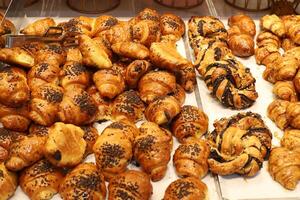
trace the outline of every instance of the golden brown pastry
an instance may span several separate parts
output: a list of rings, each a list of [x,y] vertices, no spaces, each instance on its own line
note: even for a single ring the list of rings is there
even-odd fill
[[[298,98],[297,93],[295,89],[294,85],[292,81],[277,81],[274,86],[273,89],[273,93],[280,99],[289,101],[294,102],[298,101]]]
[[[56,65],[60,66],[64,64],[66,59],[66,53],[64,49],[60,44],[56,43],[49,43],[51,44],[43,45],[41,46],[43,47],[37,47],[39,48],[34,54],[36,63],[47,63],[52,65]]]
[[[255,24],[252,18],[247,15],[243,14],[237,14],[233,16],[231,16],[228,20],[228,24],[230,27],[235,26],[237,26],[243,34],[244,33],[245,33],[253,37],[256,35],[256,29]]]
[[[300,46],[293,48],[289,50],[284,53],[284,56],[288,57],[292,57],[296,58],[299,64],[300,64]]]
[[[29,24],[24,28],[21,30],[20,31],[21,34],[30,35],[44,36],[50,27],[52,27],[56,26],[56,25],[55,21],[51,18],[47,17],[47,18],[40,19],[33,22],[34,23]]]
[[[135,139],[134,156],[136,161],[140,164],[142,168],[150,177],[152,181],[159,181],[164,177],[167,170],[167,165],[170,159],[170,155],[172,148],[173,144],[172,137],[171,133],[167,130],[163,128],[160,128],[157,124],[150,122],[145,122],[140,126],[138,135]]]
[[[102,31],[100,34],[100,36],[104,37],[109,43],[111,45],[122,42],[127,42],[132,41],[132,26],[126,21],[118,21],[120,22],[113,26],[108,30]]]
[[[289,80],[292,81],[296,75],[297,72],[299,67],[299,64],[296,58],[291,56],[285,55],[284,55],[281,60],[278,61],[277,65],[274,66],[275,70],[275,77],[277,81]]]
[[[154,122],[159,125],[168,124],[170,123],[175,116],[179,114],[181,109],[180,104],[175,97],[171,96],[164,96],[158,98],[154,101],[150,103],[147,107],[145,111],[145,116],[148,121]]]
[[[97,37],[101,32],[109,29],[115,25],[118,24],[118,19],[112,16],[108,15],[101,15],[95,19],[93,35],[95,37]]]
[[[188,105],[186,105],[181,108],[181,110],[180,114],[176,117],[172,123],[172,134],[177,138],[179,142],[183,142],[190,137],[200,138],[207,132],[208,128],[208,118],[206,114],[200,109],[194,106]]]
[[[157,43],[152,43],[150,49],[150,59],[153,64],[158,67],[164,69],[166,69],[178,74],[179,78],[179,83],[186,91],[191,92],[194,90],[194,86],[196,82],[196,76],[194,67],[191,62],[190,62],[185,58],[180,55],[176,48],[176,44],[175,44],[171,42],[155,42]]]
[[[288,106],[287,107],[286,111],[287,119],[289,123],[289,125],[293,127],[293,128],[300,129],[300,102],[290,102]]]
[[[14,107],[18,107],[25,103],[29,100],[30,96],[30,92],[27,83],[26,73],[22,69],[15,67],[11,67],[0,63],[0,102],[5,105],[7,106]]]
[[[63,199],[74,200],[82,200],[87,199],[100,200],[104,200],[106,196],[106,191],[105,182],[102,174],[100,174],[96,167],[96,165],[92,163],[84,163],[77,166],[70,172],[66,176],[62,182],[59,188],[59,193]]]
[[[87,92],[82,89],[78,88],[75,89],[77,90],[69,90],[65,91],[63,98],[59,106],[58,116],[61,121],[65,123],[70,123],[76,125],[83,125],[88,124],[94,121],[96,117],[97,111],[97,107],[96,103],[92,97]]]
[[[98,137],[99,136],[98,131],[96,128],[91,125],[86,125],[88,126],[80,126],[80,127],[84,132],[83,138],[86,142],[87,146],[86,144],[86,149],[85,154],[86,156],[93,153],[93,147]]]
[[[295,89],[299,94],[300,92],[300,70],[298,70],[296,76],[295,76],[293,81]]]
[[[113,52],[111,48],[111,44],[109,42],[105,37],[101,35],[102,36],[95,37],[91,40],[93,40],[93,42],[97,43],[98,46],[104,50],[110,59],[113,59]]]
[[[285,27],[286,33],[287,36],[295,43],[299,45],[300,45],[300,38],[299,34],[300,28],[300,24],[299,26],[300,19],[299,15],[290,15],[288,16],[283,16],[282,19],[283,22]]]
[[[42,62],[33,66],[30,70],[27,75],[28,83],[29,88],[32,90],[36,89],[42,86],[43,84],[50,83],[57,85],[58,85],[59,81],[59,75],[61,70],[59,66],[47,63]]]
[[[69,47],[71,48],[67,48],[66,51],[66,62],[71,61],[77,62],[82,64],[83,60],[82,62],[83,58],[82,55],[78,47]]]
[[[208,145],[205,140],[203,140],[195,138],[188,138],[177,148],[173,157],[173,163],[175,167],[177,175],[181,177],[190,177],[201,178],[205,176],[207,174],[208,170],[208,165],[207,160],[209,156],[210,152],[209,146]]]
[[[290,38],[284,38],[282,41],[281,46],[285,52],[286,51],[287,51],[298,46],[298,45],[293,42]]]
[[[50,200],[58,191],[59,186],[63,179],[63,174],[50,163],[50,162],[45,159],[43,159],[22,171],[20,177],[20,185],[25,194],[27,194],[30,199],[35,200]]]
[[[33,55],[19,47],[14,47],[12,48],[6,48],[0,49],[0,61],[2,61],[6,63],[15,64],[26,68],[30,68],[34,66],[35,62],[35,57],[34,59]]]
[[[30,107],[30,111],[29,115],[31,120],[38,124],[46,126],[50,126],[55,122],[57,121],[57,116],[59,109],[59,105],[60,103],[63,99],[63,90],[61,87],[48,83],[50,84],[45,84],[34,90],[33,91],[31,95]]]
[[[193,177],[188,177],[186,178],[182,178],[172,182],[167,188],[165,192],[165,194],[163,200],[206,200],[208,197],[207,185],[197,178]]]
[[[135,60],[129,64],[126,69],[125,76],[125,81],[129,88],[136,88],[141,77],[142,77],[151,70],[152,67],[150,62],[149,62],[145,60]]]
[[[0,180],[0,199],[2,200],[6,200],[13,196],[14,193],[17,188],[18,184],[18,181],[17,174],[8,170],[5,166],[4,163],[0,163],[0,175],[1,173]]]
[[[149,20],[156,21],[158,22],[160,18],[160,17],[159,13],[155,10],[150,8],[146,8],[144,9],[138,13],[137,18],[137,20]]]
[[[178,84],[176,84],[176,87],[173,93],[172,93],[169,95],[175,97],[182,107],[183,103],[184,104],[186,97],[185,90]]]
[[[84,131],[80,127],[70,124],[66,124],[58,122],[50,127],[48,137],[45,144],[43,148],[44,156],[54,165],[58,167],[73,167],[79,164],[83,159],[87,144],[83,137],[84,137]]]
[[[104,176],[106,180],[110,180],[113,177],[127,170],[127,166],[132,158],[132,154],[134,138],[138,133],[138,130],[134,124],[128,121],[119,121],[111,124],[107,127],[103,131],[98,138],[93,148],[96,160],[96,163],[99,170]]]
[[[266,60],[270,60],[266,62],[269,63],[267,64],[265,69],[263,73],[263,78],[267,81],[268,81],[273,84],[277,82],[277,74],[276,67],[280,65],[280,62],[282,62],[282,57],[279,52],[277,52],[269,55],[265,60]],[[267,61],[263,61],[265,62]]]
[[[0,35],[10,34],[14,34],[16,31],[16,29],[13,23],[9,20],[5,18],[4,17],[3,13],[0,12],[0,20],[2,21],[0,27]]]
[[[3,127],[11,130],[18,131],[26,131],[31,121],[29,115],[30,109],[27,103],[22,106],[17,108],[9,107],[6,106],[2,104],[0,104],[0,122],[2,123]]]
[[[268,106],[267,111],[268,117],[273,121],[274,121],[277,126],[281,129],[283,130],[284,129],[289,125],[289,122],[286,113],[287,108],[289,104],[289,102],[288,101],[280,100],[275,100]]]
[[[132,37],[135,42],[140,43],[146,46],[146,47],[150,47],[150,45],[154,42],[156,42],[160,41],[161,33],[160,25],[158,22],[150,20],[142,20],[133,25],[132,28]]]
[[[5,161],[8,158],[10,150],[11,145],[15,142],[20,139],[24,136],[24,133],[11,131],[7,129],[3,128],[0,128],[0,163]]]
[[[94,100],[98,109],[97,110],[95,121],[102,122],[102,121],[106,121],[111,119],[111,113],[110,102],[106,99],[103,98],[100,94],[96,87],[96,86],[93,85],[89,87],[87,91],[88,93]]]
[[[223,118],[214,123],[215,130],[209,135],[209,139],[211,146],[211,152],[208,160],[209,168],[212,172],[221,175],[229,175],[235,173],[240,174],[244,176],[251,177],[256,175],[262,166],[264,159],[270,151],[271,147],[272,134],[265,124],[260,115],[254,113],[248,112],[246,113],[240,113],[229,118]]]
[[[281,146],[282,146],[291,150],[300,147],[300,130],[296,129],[286,129],[283,136],[281,139]]]
[[[268,166],[268,170],[274,180],[280,183],[285,188],[290,190],[294,190],[296,187],[300,179],[300,148],[297,148],[293,150],[292,151],[284,147],[275,147],[277,148],[273,148],[270,154]]]
[[[99,92],[102,97],[112,99],[125,90],[125,81],[123,76],[115,70],[111,69],[104,69],[96,72],[93,76],[93,80]]]
[[[175,91],[176,87],[176,77],[172,74],[166,71],[151,71],[147,73],[140,79],[140,80],[138,84],[138,88],[140,95],[141,99],[148,104],[155,100],[157,98],[171,93]]]
[[[89,36],[90,38],[93,34],[95,19],[88,17],[84,16],[81,16],[73,18],[72,19],[66,22],[61,22],[63,23],[58,24],[58,26],[63,28],[65,34],[72,33],[80,33]]]
[[[96,67],[100,69],[105,68],[110,68],[112,67],[112,63],[109,57],[105,51],[101,47],[98,43],[93,41],[91,38],[86,35],[80,35],[79,38],[79,48],[82,54],[83,58],[83,64],[87,65],[88,66]]]
[[[131,42],[120,42],[112,45],[111,47],[114,53],[115,53],[120,56],[133,59],[147,59],[149,56],[149,50],[143,45],[139,43]]]
[[[184,35],[185,31],[185,25],[183,21],[180,17],[173,14],[167,13],[160,16],[160,26],[162,34],[163,35],[174,35],[179,39]]]
[[[108,189],[109,193],[108,196],[108,200],[120,200],[124,199],[139,200],[149,200],[152,194],[153,190],[150,180],[149,176],[143,172],[131,170],[129,170],[113,178],[109,183]],[[134,187],[134,189],[131,188]]]
[[[145,108],[145,106],[143,102],[140,98],[138,92],[137,92],[133,90],[129,90],[122,93],[115,98],[112,104],[111,113],[112,111],[112,118],[117,121],[124,119],[126,119],[134,123],[142,119],[143,119],[143,115]]]
[[[70,90],[78,88],[85,89],[87,88],[90,82],[90,74],[86,67],[81,64],[81,63],[74,61],[69,61],[65,63],[60,73],[60,77],[61,77],[60,81],[60,85],[66,90]]]
[[[282,37],[286,34],[285,27],[285,26],[283,22],[278,16],[273,14],[274,15],[267,15],[263,16],[260,20],[260,24],[261,28],[265,30],[270,31],[276,35],[280,37]]]

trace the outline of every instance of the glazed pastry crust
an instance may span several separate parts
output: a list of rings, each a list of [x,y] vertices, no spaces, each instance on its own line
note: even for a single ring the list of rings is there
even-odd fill
[[[9,199],[14,193],[17,188],[18,182],[17,174],[8,170],[5,166],[4,163],[0,163],[0,174],[2,174],[1,178],[0,179],[0,199]]]

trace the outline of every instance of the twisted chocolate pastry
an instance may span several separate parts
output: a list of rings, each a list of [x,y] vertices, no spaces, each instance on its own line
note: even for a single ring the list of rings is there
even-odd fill
[[[271,144],[272,134],[264,123],[259,114],[249,112],[245,113],[240,113],[229,118],[224,118],[214,123],[215,130],[209,135],[209,140],[211,144],[211,150],[210,157],[208,160],[210,170],[214,173],[222,175],[227,175],[235,173],[250,177],[255,175],[260,169],[264,160],[271,148]]]

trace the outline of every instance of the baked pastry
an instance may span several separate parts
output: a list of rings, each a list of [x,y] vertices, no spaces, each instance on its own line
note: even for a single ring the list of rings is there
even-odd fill
[[[50,127],[48,137],[43,148],[44,155],[54,166],[61,167],[73,167],[79,164],[83,159],[87,144],[83,137],[84,137],[84,131],[80,127],[70,124],[66,124],[58,122]]]
[[[180,104],[175,97],[171,96],[164,96],[158,98],[154,101],[148,105],[145,111],[145,116],[148,121],[154,122],[159,125],[167,124],[171,122],[174,117],[180,113],[181,106]]]
[[[254,113],[249,112],[245,113],[240,113],[229,118],[223,118],[214,123],[215,130],[208,136],[211,144],[211,152],[208,160],[209,168],[212,172],[221,175],[228,175],[236,173],[249,177],[255,176],[262,166],[264,159],[270,151],[271,147],[272,134],[265,124],[260,115]]]
[[[280,61],[279,59],[278,65],[276,65],[274,66],[275,72],[275,77],[276,81],[288,80],[292,81],[296,75],[297,72],[299,67],[299,64],[296,58],[291,56],[285,55],[284,55]]]
[[[4,128],[0,128],[0,163],[5,161],[8,158],[10,150],[11,145],[16,141],[20,139],[24,136],[24,133],[12,131],[9,130]]]
[[[95,85],[91,85],[87,90],[88,93],[94,100],[98,109],[97,109],[95,121],[102,122],[102,121],[106,121],[111,119],[111,114],[110,101],[107,101],[109,100],[103,98],[100,94]]]
[[[80,88],[85,89],[89,86],[90,80],[91,79],[90,74],[86,67],[84,67],[81,63],[74,61],[69,61],[65,63],[60,73],[60,85],[66,90],[71,90],[76,88],[76,87]]]
[[[298,101],[298,98],[297,93],[295,89],[294,85],[292,81],[277,81],[274,86],[273,89],[273,93],[280,99],[289,101],[294,102]]]
[[[28,83],[29,88],[32,90],[36,89],[42,86],[43,84],[50,83],[57,85],[58,85],[59,81],[59,75],[61,70],[59,66],[54,64],[45,63],[44,61],[33,66],[30,70],[27,75]]]
[[[68,47],[70,48],[66,48],[66,62],[71,61],[77,62],[81,64],[82,64],[83,60],[82,62],[83,58],[82,55],[78,47]]]
[[[56,65],[60,66],[64,64],[66,59],[66,52],[62,46],[58,43],[50,43],[48,44],[43,44],[37,45],[37,49],[34,54],[35,56],[35,62],[38,63],[47,63],[52,65]]]
[[[299,26],[300,19],[299,15],[291,15],[287,16],[284,16],[281,18],[284,24],[286,32],[286,35],[295,43],[299,45],[300,45],[300,38],[299,34],[300,28],[300,24]]]
[[[285,52],[284,55],[287,57],[292,57],[297,58],[295,59],[299,62],[297,63],[300,63],[300,46],[293,48]]]
[[[287,108],[289,104],[289,102],[284,100],[275,100],[268,106],[267,111],[268,117],[273,121],[274,121],[277,126],[281,129],[283,130],[284,129],[289,125],[289,122],[286,113]]]
[[[71,172],[68,173],[62,182],[59,188],[59,193],[63,199],[74,200],[94,199],[95,200],[104,200],[106,196],[106,191],[105,182],[103,177],[97,169],[95,164],[91,163],[82,163],[74,168]]]
[[[281,146],[289,149],[292,150],[296,148],[300,147],[300,131],[297,129],[286,129],[283,136],[281,139]]]
[[[126,119],[134,123],[142,119],[145,108],[145,106],[143,102],[140,98],[138,92],[137,92],[133,90],[129,90],[122,93],[115,98],[112,104],[111,112],[112,114],[112,118],[117,121],[124,119]]]
[[[80,33],[80,34],[89,36],[90,37],[93,35],[95,19],[88,17],[84,16],[81,16],[70,19],[69,21],[60,23],[59,22],[58,27],[62,27],[64,31],[64,34]]]
[[[0,61],[7,63],[18,65],[26,68],[30,68],[34,66],[35,62],[35,57],[34,59],[33,55],[19,47],[15,47],[11,48],[6,48],[0,49]]]
[[[96,67],[100,69],[106,68],[110,68],[112,67],[112,63],[109,57],[105,51],[101,47],[98,43],[93,41],[91,38],[86,35],[80,35],[79,38],[79,48],[82,54],[83,58],[83,64],[89,66]]]
[[[288,106],[287,107],[286,111],[287,119],[288,121],[290,126],[297,129],[300,129],[300,102],[290,102]]]
[[[300,148],[297,148],[293,150],[290,150],[284,147],[275,147],[277,148],[273,148],[271,152],[269,157],[268,170],[273,179],[281,184],[285,188],[290,190],[294,190],[296,187],[300,179],[299,172],[300,174]]]
[[[255,24],[253,20],[250,16],[243,14],[238,14],[231,16],[228,20],[228,24],[230,27],[235,26],[237,26],[240,30],[241,32],[249,35],[253,37],[256,35],[256,29]]]
[[[118,19],[115,17],[108,15],[101,15],[95,19],[93,34],[94,37],[97,37],[101,32],[109,29],[115,25],[118,24]]]
[[[285,26],[283,22],[277,15],[273,14],[274,15],[267,15],[263,16],[260,20],[260,25],[262,29],[269,31],[280,37],[283,37],[286,33]]]
[[[105,70],[100,70],[93,74],[93,80],[99,92],[102,97],[112,99],[125,90],[125,81],[122,75],[116,71],[112,69],[103,69]]]
[[[105,37],[101,35],[101,36],[96,37],[92,38],[93,42],[97,43],[97,45],[103,49],[111,60],[113,59],[113,52],[111,48],[111,44],[109,42]]]
[[[148,175],[139,171],[129,170],[125,172],[120,174],[115,177],[109,182],[108,191],[109,192],[108,196],[108,200],[118,200],[126,198],[128,199],[137,200],[149,200],[152,194],[153,189]]]
[[[299,94],[300,92],[300,70],[298,70],[296,76],[295,76],[293,81],[295,89]]]
[[[12,67],[5,65],[1,66],[1,62],[0,64],[0,103],[10,107],[18,107],[25,103],[29,100],[30,96],[30,92],[27,83],[26,72],[21,69],[16,67]]]
[[[282,38],[281,46],[285,52],[286,51],[287,51],[298,46],[297,44],[293,42],[290,38],[284,38],[283,40]]]
[[[120,42],[112,45],[111,47],[114,53],[115,53],[120,56],[132,59],[142,59],[140,60],[147,59],[149,56],[149,50],[143,45],[139,43],[133,42]]]
[[[32,91],[30,105],[30,111],[29,115],[31,120],[38,124],[46,126],[50,126],[57,121],[57,116],[59,109],[59,105],[60,103],[63,99],[63,89],[60,87],[56,85],[48,83],[49,84],[45,84],[38,88]]]
[[[136,88],[141,77],[142,77],[151,70],[152,67],[150,62],[149,62],[145,60],[135,60],[129,64],[126,68],[125,77],[126,84],[127,84],[129,88]]]
[[[138,131],[134,124],[128,121],[119,121],[111,124],[105,128],[98,138],[93,148],[96,160],[96,163],[99,170],[104,176],[106,180],[110,180],[113,177],[127,170],[127,166],[132,158],[132,153],[134,138]]]
[[[161,30],[160,25],[157,21],[149,20],[141,20],[132,26],[132,37],[134,42],[140,43],[147,47],[150,47],[153,42],[159,42],[161,37]]]
[[[207,160],[209,156],[210,152],[210,149],[208,145],[205,140],[203,140],[195,138],[188,138],[177,148],[173,157],[173,163],[175,167],[177,175],[181,177],[190,177],[201,178],[203,177],[207,174],[208,170],[208,165]]]
[[[22,171],[20,177],[19,182],[20,180],[20,185],[25,194],[27,194],[30,199],[34,200],[38,200],[42,199],[45,200],[50,200],[58,191],[59,186],[63,179],[63,174],[48,161],[45,159],[43,159]]]
[[[21,34],[29,35],[44,36],[50,27],[52,27],[56,26],[56,25],[55,21],[51,18],[47,17],[47,18],[40,19],[35,21],[34,22],[29,24],[24,28],[21,30],[20,31]]]
[[[174,35],[179,39],[184,35],[185,31],[185,25],[183,21],[180,17],[170,13],[167,13],[160,16],[160,27],[162,35]]]
[[[2,22],[0,26],[0,34],[1,36],[7,34],[14,34],[16,31],[15,25],[9,20],[5,18],[4,19],[4,14],[2,13],[0,13],[0,19]]]
[[[5,166],[4,163],[0,163],[0,172],[1,176],[0,181],[0,199],[6,200],[10,198],[14,193],[17,188],[18,184],[18,181],[17,174],[8,170]]]
[[[80,88],[76,88],[76,90],[69,90],[65,91],[63,98],[59,106],[58,116],[61,121],[65,123],[70,123],[76,125],[84,125],[89,124],[95,120],[97,113],[97,105],[93,98],[87,92]]]
[[[208,118],[207,116],[202,110],[190,105],[186,105],[181,108],[181,111],[177,116],[172,123],[172,134],[177,138],[179,142],[183,142],[190,137],[200,138],[207,132],[208,128]]]
[[[179,200],[183,199],[188,200],[206,200],[208,197],[207,185],[197,178],[193,177],[188,177],[186,178],[182,178],[172,182],[167,188],[165,192],[165,194],[163,200]]]
[[[164,71],[151,71],[147,73],[140,79],[140,80],[138,84],[138,88],[140,95],[141,99],[146,103],[148,104],[155,100],[157,98],[171,93],[175,91],[176,87],[176,77],[172,74],[168,72]]]
[[[139,127],[139,132],[135,139],[134,152],[134,156],[136,161],[140,164],[142,168],[150,177],[152,181],[159,181],[164,177],[167,170],[167,165],[169,161],[173,143],[171,134],[167,129],[161,128],[156,124],[151,122],[145,122]]]
[[[127,42],[132,41],[132,26],[126,21],[120,21],[115,25],[113,26],[109,29],[100,33],[100,36],[104,37],[104,38],[109,42],[110,46],[117,43],[122,42]]]
[[[93,153],[93,147],[98,137],[99,136],[98,131],[96,128],[91,125],[86,125],[88,126],[80,126],[80,127],[84,132],[83,139],[85,140],[87,145],[86,144],[85,156],[86,156]]]
[[[24,104],[23,106],[17,108],[9,107],[6,106],[2,104],[0,104],[0,122],[2,123],[3,127],[9,129],[9,130],[20,131],[26,131],[31,121],[29,115],[30,110],[28,104]]]
[[[138,21],[141,20],[149,20],[156,21],[158,22],[160,18],[160,17],[159,13],[155,10],[150,8],[146,8],[144,9],[138,13],[138,15],[136,17]]]
[[[184,104],[186,97],[185,90],[178,84],[176,84],[176,87],[173,93],[171,93],[168,95],[175,97],[182,107],[183,103]]]

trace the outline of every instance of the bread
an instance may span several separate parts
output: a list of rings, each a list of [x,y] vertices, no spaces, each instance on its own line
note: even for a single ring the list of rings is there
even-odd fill
[[[115,25],[118,24],[118,19],[112,16],[108,15],[101,15],[95,19],[93,35],[95,37],[97,37],[101,32],[109,29]]]
[[[295,149],[299,147],[300,147],[300,131],[297,129],[286,129],[283,136],[281,139],[281,146],[291,150]]]
[[[29,24],[19,32],[22,34],[29,35],[44,36],[50,27],[52,27],[56,26],[56,25],[55,21],[51,18],[47,17],[47,18],[40,19],[33,22],[34,23]]]
[[[38,47],[34,54],[35,56],[35,62],[38,63],[47,63],[52,65],[56,65],[60,66],[64,64],[66,59],[66,52],[65,50],[60,44],[56,43],[51,43],[47,44],[42,44],[41,47]]]
[[[95,19],[88,17],[84,16],[80,16],[70,19],[69,21],[58,24],[58,26],[63,28],[65,34],[80,33],[86,35],[90,37],[93,35]]]
[[[129,170],[115,177],[109,182],[108,191],[109,192],[108,196],[108,200],[124,199],[125,198],[135,200],[149,200],[151,197],[153,189],[148,175],[139,171]],[[134,186],[134,189],[131,187]]]
[[[183,21],[180,17],[173,14],[167,13],[160,16],[160,27],[162,35],[174,35],[179,39],[184,35],[185,31],[185,25]]]
[[[132,33],[133,41],[140,43],[146,46],[146,47],[150,47],[153,42],[159,42],[161,37],[161,30],[160,25],[158,22],[150,20],[141,20],[132,26]]]
[[[294,102],[298,101],[298,96],[293,83],[292,81],[277,81],[274,86],[273,89],[273,93],[280,99],[289,101]]]
[[[142,59],[140,60],[147,59],[149,56],[149,52],[148,48],[143,45],[139,43],[133,42],[120,42],[113,44],[111,47],[114,53],[115,53],[120,56],[132,59]]]
[[[146,8],[144,9],[138,13],[136,17],[138,21],[141,20],[149,20],[156,21],[158,22],[160,18],[160,17],[159,13],[155,10],[150,8]]]
[[[260,20],[260,26],[265,30],[270,31],[279,37],[283,37],[286,33],[285,27],[283,22],[278,16],[273,14],[274,15],[267,15],[263,16]]]
[[[168,130],[161,128],[156,124],[151,122],[145,122],[140,126],[138,135],[135,139],[134,156],[136,160],[141,166],[143,170],[149,175],[152,181],[159,181],[164,177],[167,170],[167,165],[170,159],[170,155],[172,148],[173,143],[171,134]]]
[[[79,164],[83,159],[87,144],[83,137],[84,137],[84,131],[80,127],[70,124],[65,124],[61,122],[57,122],[52,126],[50,128],[48,137],[43,148],[44,155],[54,166],[61,167],[73,167]]]
[[[35,57],[34,59],[33,55],[19,47],[15,47],[11,48],[6,48],[0,49],[0,61],[7,63],[18,65],[26,68],[30,68],[34,66],[35,62]]]
[[[126,68],[125,77],[126,84],[127,84],[129,88],[133,88],[133,89],[137,87],[138,83],[141,78],[142,77],[151,70],[152,66],[151,63],[145,60],[135,60],[129,64]]]
[[[8,170],[5,166],[4,163],[0,163],[0,172],[1,176],[0,181],[0,199],[6,200],[13,196],[14,193],[17,188],[18,182],[17,174]]]
[[[19,132],[11,131],[7,129],[3,128],[0,128],[0,162],[2,162],[6,161],[9,155],[10,149],[12,144],[18,140],[19,140],[26,134]]]

